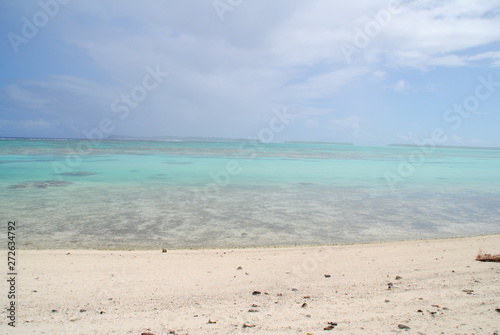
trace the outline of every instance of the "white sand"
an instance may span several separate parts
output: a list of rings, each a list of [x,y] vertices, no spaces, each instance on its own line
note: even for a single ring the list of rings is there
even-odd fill
[[[500,313],[494,309],[500,308],[500,263],[485,263],[474,261],[479,248],[494,253],[500,253],[500,235],[467,238],[332,246],[258,249],[198,250],[153,251],[19,250],[17,314],[17,326],[14,330],[6,325],[6,312],[2,309],[0,334],[140,334],[148,331],[154,334],[372,334],[441,334],[493,334],[500,331]],[[2,284],[2,305],[6,305],[7,286]],[[329,321],[338,323],[333,330],[324,330]],[[409,330],[399,329],[398,324],[409,326]],[[256,327],[242,328],[245,323]],[[260,291],[261,295],[253,295],[252,291]],[[462,290],[474,290],[469,295]],[[209,319],[217,322],[209,325]]]

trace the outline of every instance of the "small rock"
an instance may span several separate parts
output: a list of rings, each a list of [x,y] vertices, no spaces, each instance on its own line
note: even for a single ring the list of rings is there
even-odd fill
[[[475,291],[470,289],[469,289],[466,289],[462,290],[462,291],[470,295]]]
[[[145,332],[141,333],[141,335],[156,335],[154,333],[148,332]]]
[[[329,278],[332,276],[328,274],[325,274],[324,276],[325,278]]]
[[[249,309],[248,312],[255,313],[260,311],[256,309]]]
[[[208,322],[208,324],[215,324],[218,322],[215,320],[209,319]]]
[[[305,308],[308,307],[307,303],[303,303],[301,306],[301,308]]]
[[[328,322],[328,326],[324,327],[324,330],[333,330],[338,324],[335,322]]]
[[[242,270],[243,269],[240,265],[237,269],[238,270]]]
[[[254,291],[253,290],[252,295],[259,295],[262,293],[259,291]]]
[[[496,308],[495,311],[499,313],[500,313],[500,308]]]
[[[251,307],[255,307],[253,308],[257,307],[261,307],[258,305],[254,304],[253,303]]]
[[[417,311],[417,312],[422,313],[424,312],[420,309],[418,310]]]
[[[305,296],[302,298],[306,299],[310,299],[312,297],[308,296]]]
[[[99,315],[100,313],[101,315],[106,313],[104,311],[100,311]]]
[[[391,301],[387,299],[386,300],[385,298],[385,302],[388,303]]]
[[[395,286],[393,285],[395,284],[391,283],[386,284],[388,285],[388,288],[389,290],[393,288]]]
[[[298,290],[299,289],[293,288],[292,287],[292,291],[297,292]]]
[[[402,278],[402,277],[398,275],[398,276],[395,277],[395,280],[401,280]]]
[[[59,311],[55,309],[54,309],[50,312],[54,313]]]
[[[255,325],[246,323],[244,323],[243,326],[243,328],[250,328],[255,327]]]
[[[409,326],[402,324],[398,324],[398,328],[400,329],[409,330],[410,328]]]
[[[167,249],[163,248],[162,251],[162,253],[166,253],[169,251]]]
[[[86,312],[88,310],[84,309],[80,309],[80,313]]]

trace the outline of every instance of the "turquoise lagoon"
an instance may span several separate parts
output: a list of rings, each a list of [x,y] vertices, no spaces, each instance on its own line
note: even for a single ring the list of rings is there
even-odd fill
[[[500,150],[357,146],[305,143],[264,144],[255,142],[109,141],[0,139],[0,211],[3,222],[16,221],[18,248],[70,248],[123,249],[240,247],[346,243],[465,236],[500,233]]]

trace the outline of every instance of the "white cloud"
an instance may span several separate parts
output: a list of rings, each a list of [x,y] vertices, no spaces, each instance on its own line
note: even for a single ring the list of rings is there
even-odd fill
[[[361,121],[360,117],[356,116],[349,116],[344,118],[338,119],[330,119],[327,124],[328,129],[329,129],[335,133],[339,133],[346,132],[351,135],[358,135],[361,128]]]
[[[405,91],[411,88],[411,84],[404,80],[400,80],[394,85],[393,90],[399,92]]]

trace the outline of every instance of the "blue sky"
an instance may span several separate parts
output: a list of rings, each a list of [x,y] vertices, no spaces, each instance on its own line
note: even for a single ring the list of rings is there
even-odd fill
[[[453,0],[379,1],[287,0],[119,1],[40,0],[0,2],[1,59],[0,76],[0,137],[85,137],[84,133],[99,128],[103,120],[108,121],[107,135],[153,136],[196,136],[244,138],[257,135],[274,117],[273,109],[279,108],[294,116],[294,120],[275,136],[275,141],[298,140],[352,142],[365,145],[384,145],[390,143],[411,143],[429,138],[435,129],[443,129],[447,145],[500,146],[500,0],[480,1]],[[128,108],[126,115],[117,111],[118,106]],[[454,105],[462,106],[462,115],[453,110]],[[151,71],[161,72],[158,80],[151,76]],[[121,97],[129,95],[132,108]]]

